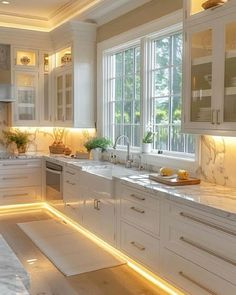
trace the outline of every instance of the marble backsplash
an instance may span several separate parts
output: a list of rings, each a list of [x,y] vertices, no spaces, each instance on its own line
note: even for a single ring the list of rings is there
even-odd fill
[[[236,187],[236,137],[201,136],[201,149],[200,162],[199,173],[202,179],[210,182],[231,187]]]

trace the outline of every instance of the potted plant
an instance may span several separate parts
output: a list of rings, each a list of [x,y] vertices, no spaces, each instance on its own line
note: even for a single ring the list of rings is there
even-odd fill
[[[150,153],[152,149],[152,145],[155,133],[151,131],[147,131],[147,133],[146,131],[142,140],[142,153]]]
[[[92,157],[95,160],[99,160],[99,155],[100,153],[105,151],[111,144],[111,141],[108,139],[104,137],[95,137],[87,141],[84,145],[88,152],[93,152]]]
[[[27,148],[27,146],[30,140],[29,139],[30,134],[28,132],[17,130],[19,129],[17,129],[13,130],[3,131],[3,135],[6,141],[6,144],[7,146],[13,143],[16,145],[17,149],[19,154],[23,154],[26,152]]]

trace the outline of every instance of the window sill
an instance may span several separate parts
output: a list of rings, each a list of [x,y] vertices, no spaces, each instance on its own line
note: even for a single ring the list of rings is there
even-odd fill
[[[142,163],[142,164],[146,165],[150,165],[156,168],[159,168],[165,166],[170,167],[174,169],[185,169],[192,173],[195,173],[199,165],[199,164],[197,156],[196,154],[195,157],[183,157],[180,155],[172,155],[168,153],[159,154],[155,152],[152,152],[149,154],[140,153],[140,149],[138,148],[135,148],[131,149],[131,154],[135,159],[135,156],[141,155]],[[123,148],[119,147],[119,148],[115,150],[111,148],[107,150],[110,153],[116,153],[118,157],[122,160],[125,160],[127,153],[127,152],[126,148]]]

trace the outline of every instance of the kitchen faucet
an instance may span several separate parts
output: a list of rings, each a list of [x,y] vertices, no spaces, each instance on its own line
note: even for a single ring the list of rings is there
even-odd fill
[[[127,168],[131,168],[131,161],[132,163],[130,156],[130,141],[128,137],[129,136],[123,135],[121,135],[117,137],[113,146],[113,149],[117,149],[116,148],[118,142],[121,138],[125,138],[126,139],[127,147],[127,153],[125,167]]]

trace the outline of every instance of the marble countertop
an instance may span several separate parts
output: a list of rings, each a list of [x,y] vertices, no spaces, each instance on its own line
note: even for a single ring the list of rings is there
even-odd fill
[[[17,295],[15,294],[23,295],[29,295],[27,289],[29,289],[30,283],[29,277],[23,266],[2,236],[0,234],[0,295]]]
[[[236,221],[236,188],[232,188],[201,181],[200,185],[176,186],[169,186],[153,181],[148,178],[148,171],[139,171],[137,174],[137,169],[132,176],[129,172],[129,176],[121,176],[113,177],[131,186],[138,188],[143,188],[154,195],[158,192],[168,199],[188,205],[217,215],[221,217],[230,219]],[[27,155],[30,157],[43,157],[56,163],[61,164],[82,170],[86,170],[86,167],[112,165],[108,162],[104,162],[82,159],[76,159],[61,155],[46,155],[39,154],[35,155]]]
[[[174,201],[200,209],[207,212],[212,213],[218,216],[236,221],[236,189],[228,187],[218,185],[202,181],[201,184],[196,185],[178,186],[169,186],[150,180],[148,174],[141,174],[139,175],[128,176],[117,178],[122,182],[136,188],[140,187],[145,190],[154,195],[158,192],[164,197],[170,200]]]

